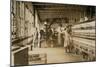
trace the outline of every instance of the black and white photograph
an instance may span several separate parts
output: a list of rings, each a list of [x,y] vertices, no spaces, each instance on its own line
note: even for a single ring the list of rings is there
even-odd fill
[[[24,66],[37,65],[56,64],[69,63],[88,62],[92,62],[96,61],[96,6],[92,5],[67,4],[57,3],[41,2],[27,1],[23,1],[11,0],[10,11],[10,36],[11,42],[10,46],[11,66]]]

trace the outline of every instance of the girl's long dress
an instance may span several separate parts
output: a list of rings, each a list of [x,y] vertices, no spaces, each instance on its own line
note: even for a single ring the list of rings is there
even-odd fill
[[[70,37],[68,33],[65,31],[64,32],[64,36],[65,34],[64,39],[64,47],[67,47],[68,46],[70,41]]]

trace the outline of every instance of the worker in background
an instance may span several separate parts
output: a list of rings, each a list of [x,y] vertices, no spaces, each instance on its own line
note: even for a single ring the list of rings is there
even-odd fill
[[[63,31],[62,23],[61,25],[60,23],[57,31],[58,33],[58,46],[61,46],[62,44],[62,36],[61,35]]]
[[[70,50],[69,51],[70,40],[70,36],[68,32],[68,25],[67,25],[63,32],[64,36],[64,44],[65,52],[69,52]]]

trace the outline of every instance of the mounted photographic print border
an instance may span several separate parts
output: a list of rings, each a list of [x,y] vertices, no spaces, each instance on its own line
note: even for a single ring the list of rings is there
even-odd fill
[[[70,63],[81,62],[87,62],[96,61],[96,6],[90,5],[85,5],[67,4],[54,3],[38,2],[34,2],[11,0],[11,23],[11,66],[24,66],[48,64]]]

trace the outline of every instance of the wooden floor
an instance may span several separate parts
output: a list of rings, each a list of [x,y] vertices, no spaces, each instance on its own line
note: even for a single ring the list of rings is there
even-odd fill
[[[58,63],[71,62],[75,62],[84,61],[81,55],[71,54],[73,53],[65,53],[65,52],[63,47],[59,47],[55,48],[33,48],[33,51],[29,51],[29,54],[47,54],[47,64],[50,63]],[[33,64],[35,63],[31,63],[29,64]],[[38,63],[36,64],[40,64],[42,63]]]

